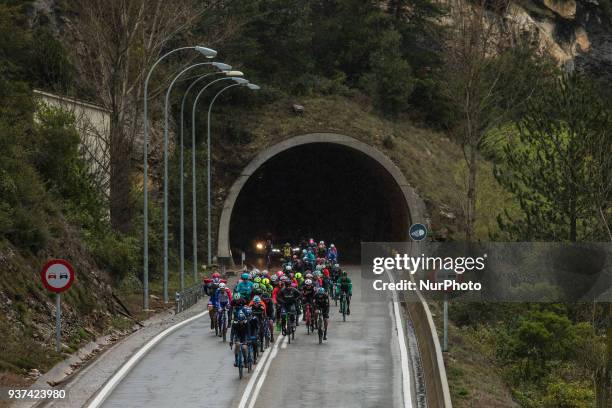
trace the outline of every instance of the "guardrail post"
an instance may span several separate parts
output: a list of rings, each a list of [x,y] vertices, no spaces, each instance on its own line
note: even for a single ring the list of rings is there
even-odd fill
[[[181,312],[180,304],[181,296],[180,292],[176,292],[175,299],[175,314],[177,314]]]

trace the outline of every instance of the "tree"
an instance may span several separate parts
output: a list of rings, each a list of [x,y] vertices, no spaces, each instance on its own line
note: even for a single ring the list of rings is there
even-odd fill
[[[540,61],[529,37],[524,35],[518,26],[512,24],[504,18],[508,4],[506,0],[491,3],[485,0],[480,0],[475,3],[456,1],[450,5],[450,23],[442,43],[444,94],[455,113],[455,118],[451,133],[462,147],[468,170],[466,217],[466,241],[474,240],[474,226],[476,218],[478,151],[489,132],[510,120],[536,90],[540,74],[544,75],[543,65]]]
[[[537,98],[533,98],[527,105],[528,108],[517,123],[518,138],[504,147],[504,162],[497,167],[496,174],[498,181],[517,197],[523,214],[523,219],[512,219],[506,215],[499,218],[501,228],[522,240],[539,240],[574,241],[608,238],[607,232],[610,228],[606,216],[610,210],[610,180],[612,176],[610,162],[612,154],[612,115],[589,82],[579,74],[563,75]]]
[[[109,155],[110,198],[109,203],[112,227],[123,232],[130,230],[133,216],[131,197],[133,170],[133,157],[142,129],[141,116],[143,81],[148,69],[177,36],[193,25],[210,2],[197,2],[193,0],[181,0],[170,2],[159,0],[79,0],[73,7],[73,35],[76,43],[74,59],[82,79],[81,87],[88,90],[102,106],[110,111],[110,128],[107,140]]]

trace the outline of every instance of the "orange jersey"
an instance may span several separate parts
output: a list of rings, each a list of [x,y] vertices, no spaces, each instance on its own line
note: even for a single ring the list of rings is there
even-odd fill
[[[263,312],[263,314],[266,315],[266,307],[265,302],[261,301],[258,303],[262,306]],[[248,304],[249,307],[253,308],[254,304],[255,304],[254,301],[251,300]]]

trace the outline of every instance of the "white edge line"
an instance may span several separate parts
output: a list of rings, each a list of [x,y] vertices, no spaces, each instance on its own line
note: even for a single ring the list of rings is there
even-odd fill
[[[251,376],[239,403],[239,408],[244,408],[247,403],[253,387],[259,373],[263,368],[266,364],[269,359],[271,353],[269,352],[263,355],[263,360],[260,360],[256,368]],[[275,343],[273,347],[277,346]]]
[[[276,342],[273,349],[272,349],[269,357],[266,363],[262,373],[259,378],[251,399],[248,408],[253,408],[255,404],[261,388],[262,387],[273,359],[274,359],[277,354],[278,350],[278,344],[281,343],[284,345],[286,344],[286,337],[283,337],[281,341]],[[243,408],[243,405],[240,405],[240,408]]]
[[[119,368],[105,384],[96,395],[94,399],[89,403],[88,408],[97,408],[104,402],[119,383],[152,348],[163,339],[176,330],[209,313],[205,311],[169,327],[150,340],[134,354]]]
[[[404,407],[408,408],[412,407],[412,400],[410,382],[410,373],[408,363],[407,351],[402,321],[398,304],[398,300],[396,292],[392,291],[394,311],[399,344],[402,369],[402,382]],[[386,269],[387,274],[391,283],[394,283],[394,279],[388,269]]]

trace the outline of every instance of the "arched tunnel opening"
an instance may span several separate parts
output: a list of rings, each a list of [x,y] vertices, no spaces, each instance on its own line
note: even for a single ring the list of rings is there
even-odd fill
[[[243,250],[249,259],[256,255],[256,243],[270,238],[276,248],[289,241],[294,245],[305,239],[311,238],[337,244],[342,262],[360,262],[360,242],[377,241],[405,241],[410,217],[408,205],[397,182],[381,163],[363,152],[344,145],[332,143],[306,143],[280,152],[263,163],[249,178],[239,193],[230,218],[230,245],[235,262],[240,262],[239,255]]]

